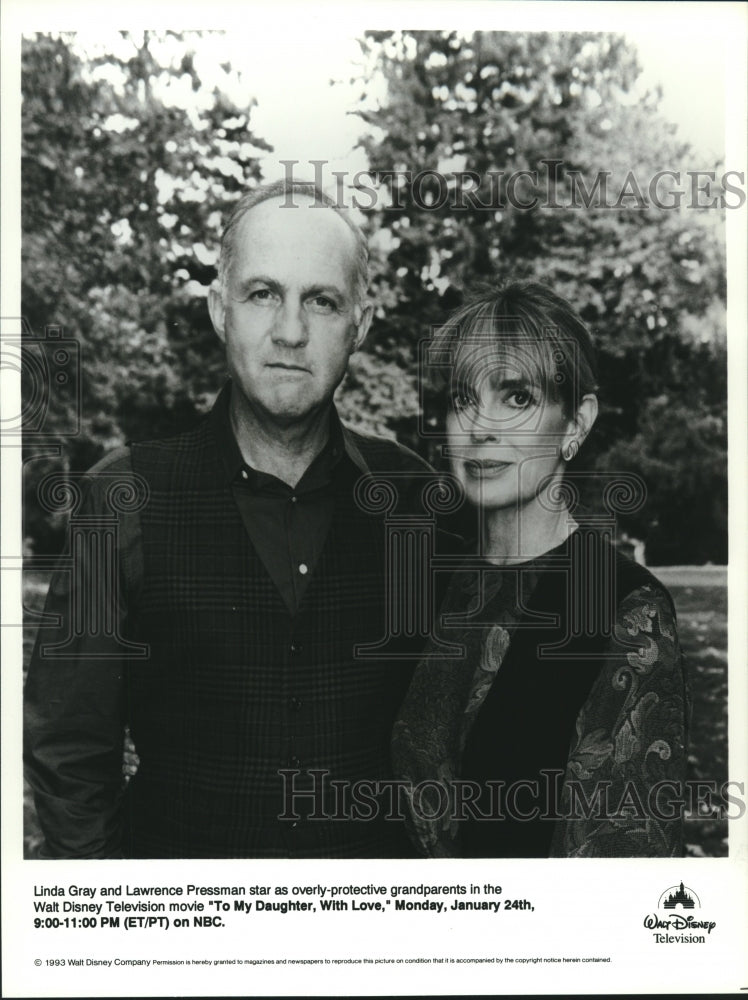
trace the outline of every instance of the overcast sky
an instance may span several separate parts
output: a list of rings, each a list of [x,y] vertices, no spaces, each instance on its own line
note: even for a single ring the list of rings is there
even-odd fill
[[[333,169],[360,169],[367,166],[362,156],[350,153],[363,127],[359,118],[348,113],[355,103],[358,88],[348,82],[361,68],[361,56],[354,29],[345,24],[321,23],[312,19],[284,26],[282,45],[248,43],[230,33],[207,44],[218,55],[226,52],[233,66],[242,71],[245,82],[259,103],[252,116],[253,130],[276,148],[269,160],[298,159],[327,159]],[[679,31],[664,39],[657,27],[649,28],[643,18],[638,30],[626,32],[638,50],[642,68],[640,83],[642,91],[659,85],[663,88],[662,116],[677,124],[681,135],[705,158],[698,166],[709,167],[715,159],[724,157],[725,101],[725,59],[723,35],[682,25]],[[274,174],[267,162],[266,175]]]
[[[261,43],[228,33],[216,46],[229,53],[233,67],[241,68],[259,103],[252,120],[257,132],[275,146],[274,159],[326,159],[366,165],[349,154],[362,128],[359,118],[346,113],[355,103],[357,89],[347,82],[361,66],[360,50],[355,40],[373,19],[362,14],[348,19],[322,19],[314,13],[287,20],[280,35]],[[720,4],[674,3],[665,5],[583,5],[587,9],[603,7],[608,18],[619,7],[624,20],[601,23],[600,27],[623,30],[637,48],[642,66],[640,85],[642,91],[660,85],[663,91],[661,109],[664,117],[677,124],[680,132],[709,163],[725,154],[725,34],[716,15]],[[462,14],[473,6],[450,5],[452,26],[466,29],[480,23]],[[595,29],[595,23],[581,25],[578,16],[558,26]],[[542,11],[562,10],[564,5],[546,4]],[[509,28],[513,21],[505,17],[500,24]],[[501,8],[495,4],[477,9],[496,10]],[[556,26],[544,17],[548,29]],[[331,88],[329,80],[341,81]],[[627,16],[632,9],[638,16]]]
[[[641,89],[663,86],[662,112],[704,158],[703,167],[724,156],[725,100],[726,38],[740,41],[738,26],[746,21],[746,6],[739,3],[635,3],[479,2],[438,0],[339,4],[328,2],[297,4],[287,0],[265,3],[216,0],[210,5],[211,23],[224,34],[205,35],[200,43],[199,69],[206,83],[223,60],[242,73],[243,85],[235,96],[240,104],[255,96],[258,103],[252,117],[252,129],[276,148],[264,170],[266,177],[283,172],[278,159],[326,159],[332,170],[365,168],[363,158],[350,154],[363,125],[351,112],[358,90],[347,81],[360,70],[360,50],[355,40],[366,29],[391,27],[524,30],[610,30],[624,32],[638,48],[642,66]],[[205,26],[207,5],[159,0],[130,0],[125,8],[118,8],[116,23],[106,6],[82,0],[54,6],[49,0],[7,0],[21,15],[25,28],[35,30],[64,28],[94,37],[111,36],[115,29],[143,27],[166,27],[178,30]],[[745,86],[739,75],[734,85]]]

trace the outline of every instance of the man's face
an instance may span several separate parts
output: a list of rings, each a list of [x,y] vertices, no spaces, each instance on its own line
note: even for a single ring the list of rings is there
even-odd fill
[[[234,250],[223,299],[214,289],[210,295],[211,318],[219,336],[226,346],[228,368],[236,388],[254,413],[284,427],[303,421],[326,407],[344,375],[350,355],[363,342],[371,317],[371,307],[362,309],[356,300],[356,239],[346,223],[332,209],[310,208],[311,199],[295,196],[296,208],[286,207],[284,198],[269,199],[249,210],[239,223],[234,236]]]

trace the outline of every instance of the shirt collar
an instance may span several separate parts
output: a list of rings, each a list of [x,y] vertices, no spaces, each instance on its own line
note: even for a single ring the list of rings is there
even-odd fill
[[[209,419],[219,452],[225,484],[234,483],[246,466],[231,425],[230,408],[231,383],[229,379],[220,391],[209,415]],[[334,404],[331,408],[330,423],[330,434],[325,448],[331,445],[333,452],[331,459],[335,466],[339,466],[343,457],[353,464],[360,474],[370,473],[370,468],[357,446],[349,429],[343,425]]]

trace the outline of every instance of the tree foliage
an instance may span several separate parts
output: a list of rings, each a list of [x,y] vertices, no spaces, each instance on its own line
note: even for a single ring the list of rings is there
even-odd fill
[[[32,494],[44,473],[55,467],[85,469],[116,443],[171,433],[204,409],[221,380],[222,353],[209,324],[204,297],[214,272],[220,228],[226,209],[260,173],[258,155],[269,147],[249,129],[251,106],[238,108],[222,91],[205,87],[197,72],[189,35],[145,33],[137,37],[123,32],[117,49],[95,54],[78,52],[74,36],[37,35],[24,41],[22,56],[22,140],[23,312],[36,338],[43,338],[46,326],[57,324],[80,345],[82,405],[80,434],[58,438],[58,458],[47,458],[49,436],[42,449],[27,438],[29,477],[26,531],[44,552],[60,527],[39,516]],[[71,425],[73,399],[52,391],[44,430],[49,434]]]
[[[370,238],[376,318],[365,351],[355,357],[337,399],[344,419],[364,431],[391,434],[438,463],[438,448],[420,435],[418,343],[458,305],[469,288],[513,276],[539,278],[572,300],[595,333],[599,344],[601,416],[582,457],[589,468],[638,471],[648,481],[647,505],[620,522],[626,531],[647,539],[649,561],[723,561],[726,557],[726,368],[723,215],[715,209],[641,207],[631,177],[645,190],[658,171],[684,171],[705,167],[658,116],[655,97],[637,98],[633,90],[638,71],[634,52],[620,37],[590,33],[405,31],[368,33],[361,43],[368,63],[367,82],[382,80],[387,94],[379,104],[363,94],[358,110],[367,128],[362,143],[373,172],[383,180],[374,205],[360,198]],[[213,278],[220,228],[230,204],[261,176],[259,156],[269,146],[251,132],[251,105],[237,107],[222,88],[201,80],[192,35],[165,33],[122,34],[116,47],[84,51],[72,35],[35,35],[23,46],[23,311],[37,339],[54,323],[80,344],[82,401],[80,433],[65,436],[75,399],[52,391],[42,441],[28,435],[27,533],[41,553],[59,544],[60,523],[39,512],[35,492],[39,480],[52,468],[83,470],[115,444],[172,433],[204,411],[221,381],[225,364],[205,307],[206,288]],[[454,207],[455,178],[462,170],[480,178],[480,206]],[[601,208],[583,201],[605,173],[609,190]],[[435,398],[426,392],[426,423],[437,428],[443,414]],[[573,184],[581,195],[581,207],[567,206]],[[440,176],[452,179],[445,199]]]
[[[726,411],[723,218],[719,210],[688,207],[691,179],[685,171],[705,168],[657,115],[656,96],[638,99],[632,90],[639,71],[634,52],[621,37],[599,34],[418,31],[369,33],[362,44],[369,63],[387,80],[386,98],[374,108],[364,95],[360,113],[370,129],[362,141],[372,168],[381,181],[380,196],[366,214],[372,241],[384,251],[373,282],[376,296],[387,303],[373,329],[375,348],[399,359],[405,372],[413,372],[416,344],[447,316],[471,287],[513,277],[536,277],[571,299],[595,333],[599,348],[601,417],[583,456],[587,464],[610,470],[647,471],[649,500],[644,512],[621,523],[647,540],[651,556],[688,561],[723,560],[726,553]],[[478,207],[457,195],[460,171],[479,176]],[[708,455],[713,497],[706,505],[692,462]],[[696,451],[676,447],[678,424],[686,419],[698,426]],[[663,178],[655,190],[663,209],[649,200],[649,181],[666,168],[682,175],[674,184]],[[400,429],[419,448],[416,422]],[[602,182],[608,186],[604,197],[585,199]],[[394,196],[392,170],[401,176]],[[664,464],[654,458],[670,451]],[[449,178],[448,198],[441,177]]]

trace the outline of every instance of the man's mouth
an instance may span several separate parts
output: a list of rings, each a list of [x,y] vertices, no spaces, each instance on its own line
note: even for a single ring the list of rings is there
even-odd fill
[[[267,363],[266,367],[282,372],[297,373],[309,373],[309,369],[303,366],[279,362]]]

